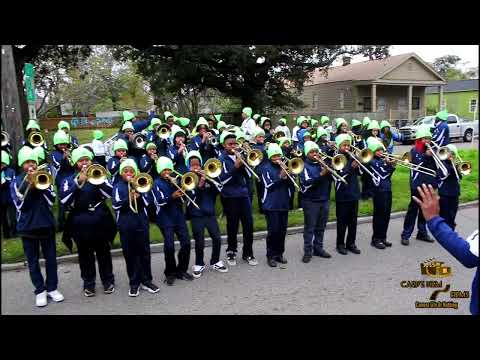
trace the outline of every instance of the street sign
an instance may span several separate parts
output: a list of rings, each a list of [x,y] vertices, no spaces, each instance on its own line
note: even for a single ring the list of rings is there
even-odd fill
[[[24,82],[27,98],[27,102],[30,104],[35,104],[36,100],[36,96],[34,84],[34,78],[35,74],[33,64],[27,63],[24,66]]]

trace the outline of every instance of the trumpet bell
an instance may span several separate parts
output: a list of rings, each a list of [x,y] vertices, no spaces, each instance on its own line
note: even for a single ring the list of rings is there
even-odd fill
[[[373,152],[369,149],[361,149],[363,150],[359,151],[358,156],[360,159],[362,163],[366,163],[370,162],[373,158]]]
[[[247,162],[249,166],[254,167],[258,166],[262,161],[263,159],[263,153],[259,150],[255,149],[250,151],[249,151],[247,155]]]
[[[450,150],[446,147],[442,147],[438,149],[438,153],[437,154],[439,159],[443,161],[448,159],[448,158],[450,154]]]
[[[297,175],[301,173],[303,171],[304,167],[304,162],[301,158],[297,157],[290,160],[289,160],[288,164],[288,168],[289,172],[295,175]]]
[[[162,139],[166,139],[170,137],[170,133],[169,126],[165,124],[164,125],[160,125],[157,131],[157,135]]]
[[[193,190],[197,187],[198,183],[198,177],[195,173],[191,172],[188,172],[183,175],[182,174],[181,183],[182,189],[185,191],[189,191]]]
[[[463,162],[459,162],[456,166],[459,173],[463,176],[470,175],[472,170],[472,166],[470,162],[466,161],[461,161]]]
[[[5,131],[1,131],[1,145],[2,147],[6,146],[9,142],[10,141],[10,137],[8,133]]]
[[[337,171],[339,171],[343,169],[346,165],[347,163],[347,161],[346,157],[342,154],[336,154],[332,159],[332,168]]]
[[[222,167],[221,161],[217,159],[211,158],[205,162],[204,169],[205,172],[208,177],[214,178],[218,177],[221,173],[221,165]]]
[[[33,146],[36,147],[41,146],[43,145],[45,141],[43,135],[39,132],[35,131],[30,134],[28,138],[28,142]]]
[[[104,183],[107,178],[107,173],[106,169],[102,166],[98,164],[93,164],[88,167],[88,168],[86,172],[88,182],[94,185],[99,185],[103,183]]]
[[[145,193],[151,190],[151,189],[153,185],[153,179],[149,174],[145,173],[141,173],[139,174],[133,178],[132,183],[133,187],[137,192],[141,193]]]
[[[147,139],[145,135],[140,133],[134,135],[133,143],[134,143],[136,148],[141,149],[142,149],[145,147]]]
[[[51,174],[44,170],[40,170],[35,173],[33,179],[32,184],[36,189],[41,190],[45,190],[49,188],[52,185],[53,181]]]

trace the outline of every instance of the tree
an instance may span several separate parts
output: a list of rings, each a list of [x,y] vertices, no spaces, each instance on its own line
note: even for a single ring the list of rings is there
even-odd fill
[[[432,65],[435,70],[443,77],[447,80],[463,80],[475,78],[478,78],[478,68],[471,68],[464,72],[460,67],[462,59],[458,56],[454,55],[446,55],[435,59]]]
[[[168,93],[176,94],[185,87],[192,87],[201,92],[207,89],[216,89],[226,96],[241,99],[242,106],[251,106],[259,112],[268,107],[287,110],[304,104],[296,97],[313,70],[317,68],[326,69],[340,56],[362,54],[370,58],[381,58],[388,55],[388,45],[364,45],[356,46],[334,45],[294,45],[290,46],[266,45],[160,45],[133,45],[129,46],[114,46],[114,53],[117,59],[130,59],[137,64],[140,72],[149,82],[156,102]],[[288,85],[297,90],[292,92]]]

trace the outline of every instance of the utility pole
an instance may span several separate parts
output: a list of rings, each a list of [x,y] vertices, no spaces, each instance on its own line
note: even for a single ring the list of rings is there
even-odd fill
[[[12,155],[15,160],[20,144],[20,139],[24,136],[17,82],[12,47],[11,45],[2,45],[1,60],[1,84],[2,126],[2,130],[7,131],[10,137],[10,143],[12,147]]]

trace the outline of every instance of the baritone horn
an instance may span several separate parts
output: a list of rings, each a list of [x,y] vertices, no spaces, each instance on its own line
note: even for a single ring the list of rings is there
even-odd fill
[[[170,136],[170,128],[168,124],[165,124],[157,126],[157,131],[156,131],[159,138],[164,139],[168,139]]]
[[[182,196],[185,196],[197,209],[201,209],[189,196],[185,191],[189,191],[194,190],[198,183],[198,176],[192,172],[188,172],[183,175],[179,174],[178,172],[174,171],[178,176],[174,177],[167,175],[167,179],[182,193]],[[181,187],[177,184],[176,180],[179,175],[181,178]]]

